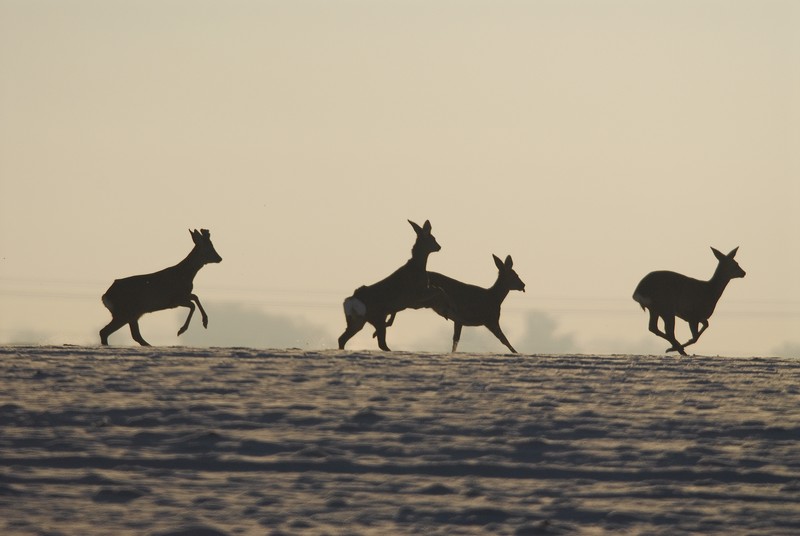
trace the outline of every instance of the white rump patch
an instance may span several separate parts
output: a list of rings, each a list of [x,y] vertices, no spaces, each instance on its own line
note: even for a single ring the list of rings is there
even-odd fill
[[[347,317],[365,317],[367,309],[365,304],[360,300],[354,297],[350,297],[345,300],[343,304],[344,312]]]

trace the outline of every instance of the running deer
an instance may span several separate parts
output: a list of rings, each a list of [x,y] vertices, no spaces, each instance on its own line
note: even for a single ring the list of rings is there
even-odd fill
[[[146,313],[179,307],[189,307],[189,313],[183,325],[178,332],[179,336],[187,330],[195,308],[195,302],[201,312],[203,325],[207,327],[208,317],[197,296],[192,293],[194,276],[206,263],[220,263],[222,259],[213,247],[208,229],[189,231],[195,245],[187,257],[176,265],[151,274],[139,275],[115,280],[102,297],[102,302],[112,314],[112,321],[100,330],[101,345],[107,345],[109,336],[127,323],[134,340],[143,346],[149,346],[140,333],[138,322],[139,318]]]
[[[517,353],[500,328],[499,321],[502,303],[511,290],[525,291],[525,285],[513,268],[513,260],[509,254],[503,263],[496,255],[492,255],[499,274],[494,284],[489,288],[484,288],[459,281],[435,272],[429,272],[430,284],[441,289],[453,304],[447,304],[438,300],[432,307],[438,315],[454,320],[454,328],[452,352],[456,352],[463,326],[484,326],[492,333],[513,353]]]
[[[694,344],[708,327],[708,320],[714,311],[717,303],[731,279],[745,277],[745,272],[734,259],[738,246],[726,255],[712,247],[713,252],[718,261],[718,265],[711,279],[707,281],[698,280],[670,271],[655,271],[645,276],[634,290],[633,299],[640,304],[643,310],[649,309],[649,331],[669,341],[672,345],[666,352],[676,351],[685,356],[685,347]],[[686,321],[689,325],[692,338],[682,345],[678,342],[674,334],[676,316]],[[664,333],[658,329],[658,317],[664,320]]]
[[[430,287],[426,267],[429,254],[442,249],[431,233],[431,224],[427,219],[422,227],[408,220],[417,235],[412,250],[412,256],[406,263],[386,278],[372,285],[362,286],[355,290],[352,296],[344,300],[343,306],[347,325],[345,330],[338,339],[339,349],[343,349],[348,340],[361,330],[368,321],[374,328],[379,347],[385,351],[389,351],[386,341],[387,316],[410,307],[418,308],[428,301],[437,298],[442,292]]]

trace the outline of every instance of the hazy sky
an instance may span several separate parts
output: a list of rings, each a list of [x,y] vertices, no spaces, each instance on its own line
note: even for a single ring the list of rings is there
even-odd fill
[[[383,278],[408,259],[414,235],[406,220],[431,221],[442,250],[430,257],[428,268],[487,287],[497,275],[490,254],[511,255],[528,291],[507,297],[502,323],[512,343],[525,337],[529,312],[545,313],[583,351],[627,351],[639,343],[667,346],[646,331],[647,317],[629,297],[640,278],[653,269],[670,269],[706,280],[717,265],[709,246],[726,251],[740,245],[738,260],[749,275],[730,284],[695,351],[708,354],[762,355],[788,344],[800,345],[800,1],[791,0],[549,1],[227,1],[0,0],[0,343],[27,331],[54,343],[98,343],[97,331],[111,318],[98,299],[115,278],[154,271],[180,261],[192,246],[187,228],[209,228],[223,262],[203,268],[194,285],[214,324],[214,302],[224,302],[312,323],[329,333],[331,346],[344,326],[340,302],[358,286]],[[388,336],[389,345],[401,350],[441,332],[446,339],[431,351],[448,350],[451,327],[428,310],[401,314]],[[173,344],[181,319],[174,313],[158,313],[143,321],[143,334],[155,344]],[[377,349],[366,328],[349,346]],[[126,329],[112,336],[112,343],[132,343]]]

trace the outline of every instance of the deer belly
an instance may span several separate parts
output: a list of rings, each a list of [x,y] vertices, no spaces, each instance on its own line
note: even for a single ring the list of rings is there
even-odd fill
[[[676,306],[675,311],[676,316],[688,322],[699,322],[707,320],[713,312],[713,308],[699,306],[691,307],[682,306],[680,304]]]
[[[495,312],[482,307],[475,307],[470,304],[461,302],[457,304],[457,309],[452,312],[453,319],[466,326],[479,326],[483,325],[491,318],[495,316],[499,316],[499,312],[495,314]]]

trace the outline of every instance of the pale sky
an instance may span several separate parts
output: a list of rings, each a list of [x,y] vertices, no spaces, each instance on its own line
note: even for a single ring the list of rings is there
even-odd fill
[[[668,345],[647,332],[647,316],[630,297],[637,283],[649,270],[668,269],[706,280],[717,266],[710,245],[725,252],[740,245],[737,259],[748,275],[730,283],[694,352],[715,355],[768,355],[800,343],[800,2],[792,0],[548,1],[228,1],[0,0],[0,343],[26,336],[47,343],[98,344],[97,331],[111,318],[99,298],[115,278],[154,271],[179,262],[192,248],[188,228],[208,228],[223,262],[201,270],[194,287],[208,311],[212,336],[216,311],[234,305],[315,326],[327,334],[327,343],[298,340],[297,345],[331,345],[345,326],[340,303],[358,286],[380,280],[406,261],[415,235],[405,219],[430,220],[442,250],[430,256],[429,269],[487,287],[497,275],[490,254],[511,255],[528,291],[508,295],[501,323],[512,343],[526,337],[525,320],[544,313],[583,352],[659,351]],[[394,349],[448,350],[452,326],[428,310],[400,314],[387,339]],[[174,335],[186,312],[149,314],[141,331],[154,344],[188,344]],[[368,327],[347,347],[378,349]],[[126,328],[112,335],[111,344],[132,344]],[[679,339],[689,338],[685,323],[678,325]],[[198,317],[189,331],[203,331]],[[504,351],[495,340],[487,350]]]

